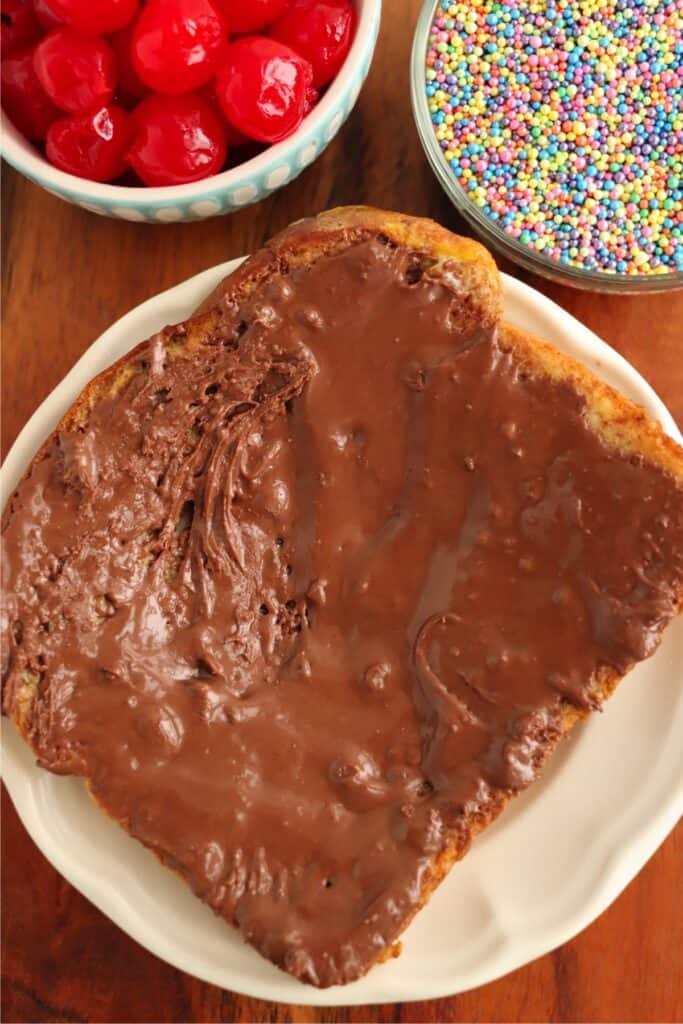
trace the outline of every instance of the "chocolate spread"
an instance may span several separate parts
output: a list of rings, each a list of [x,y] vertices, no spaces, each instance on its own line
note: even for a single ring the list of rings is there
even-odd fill
[[[531,782],[560,732],[562,707],[596,708],[599,670],[621,673],[654,650],[683,582],[683,503],[672,479],[656,467],[608,448],[584,421],[584,400],[570,385],[530,374],[498,342],[495,331],[463,331],[458,282],[421,275],[410,252],[367,239],[338,254],[271,279],[236,313],[227,313],[202,352],[168,357],[169,332],[149,341],[139,357],[139,372],[120,393],[101,398],[82,428],[57,434],[13,496],[5,530],[6,711],[28,679],[38,690],[27,733],[42,765],[54,771],[84,774],[101,806],[189,881],[194,891],[268,957],[303,980],[322,986],[353,980],[394,939],[421,899],[432,861],[448,845],[465,848],[473,821]]]

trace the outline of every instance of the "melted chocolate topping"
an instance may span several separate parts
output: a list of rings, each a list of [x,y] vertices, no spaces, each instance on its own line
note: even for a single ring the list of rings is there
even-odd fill
[[[420,902],[431,860],[449,845],[466,846],[472,821],[530,782],[560,733],[563,702],[592,709],[598,702],[596,674],[603,666],[620,673],[653,651],[683,582],[683,502],[672,480],[653,465],[616,453],[586,426],[582,398],[567,384],[529,375],[487,332],[462,333],[462,296],[447,284],[416,273],[412,254],[373,240],[264,284],[199,354],[169,359],[162,336],[147,343],[140,371],[119,395],[100,399],[82,430],[58,434],[17,490],[4,533],[7,711],[27,681],[37,686],[28,735],[45,768],[85,775],[101,805],[185,878],[199,896],[238,927],[261,952],[302,979],[322,986],[355,979],[391,941]]]

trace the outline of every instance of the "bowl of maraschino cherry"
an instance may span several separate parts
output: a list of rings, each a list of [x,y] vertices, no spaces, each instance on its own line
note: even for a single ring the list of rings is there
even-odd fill
[[[0,0],[2,28],[2,152],[9,163],[53,194],[98,213],[138,221],[171,222],[222,214],[264,197],[296,176],[323,151],[352,109],[371,63],[379,25],[382,0]]]

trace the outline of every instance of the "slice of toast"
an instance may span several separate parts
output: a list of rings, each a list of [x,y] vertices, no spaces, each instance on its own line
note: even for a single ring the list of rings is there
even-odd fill
[[[3,706],[46,769],[82,775],[96,800],[269,959],[302,980],[320,986],[350,982],[397,950],[397,937],[472,840],[535,777],[563,734],[606,699],[632,664],[655,651],[662,630],[683,605],[683,452],[644,412],[552,346],[501,324],[500,283],[492,260],[482,247],[421,219],[351,207],[293,225],[228,277],[188,323],[165,329],[91,382],[35,457],[4,513]]]

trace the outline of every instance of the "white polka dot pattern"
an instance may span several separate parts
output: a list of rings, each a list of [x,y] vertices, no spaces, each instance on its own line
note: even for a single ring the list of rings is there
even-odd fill
[[[135,222],[140,222],[145,220],[145,214],[141,211],[132,207],[113,207],[110,212],[116,217]]]
[[[77,204],[87,211],[139,223],[170,223],[195,220],[227,213],[264,198],[292,180],[318,157],[337,133],[355,104],[367,74],[375,45],[381,12],[381,0],[360,0],[361,11],[367,3],[372,10],[371,22],[364,36],[362,54],[353,73],[346,79],[343,71],[344,85],[335,105],[326,111],[327,102],[332,99],[330,92],[292,138],[275,146],[242,165],[202,182],[201,192],[195,185],[187,197],[183,196],[184,186],[160,190],[133,189],[93,185],[92,191],[84,192],[85,182],[50,169],[57,177],[47,175],[45,162],[37,156],[35,149],[22,139],[20,146],[5,147],[3,154],[15,167],[53,195]],[[116,195],[106,198],[97,194],[97,190],[106,190]]]
[[[199,217],[209,217],[218,213],[221,211],[221,202],[216,199],[207,199],[198,201],[192,203],[190,208],[191,212]]]
[[[183,211],[178,207],[165,207],[157,210],[155,213],[156,220],[165,223],[171,223],[181,221],[183,218]]]
[[[292,170],[289,164],[284,164],[269,173],[266,179],[266,187],[270,190],[274,190],[280,187],[288,180],[292,173]]]

